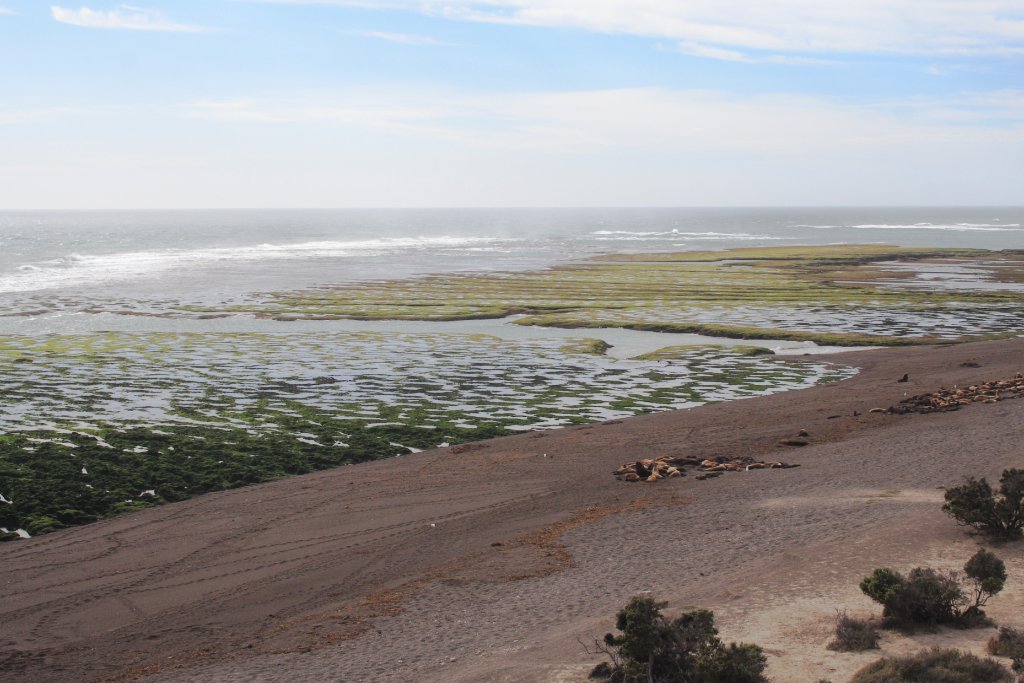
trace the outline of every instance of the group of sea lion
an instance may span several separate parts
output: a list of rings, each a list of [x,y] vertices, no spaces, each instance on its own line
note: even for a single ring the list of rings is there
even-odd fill
[[[685,476],[684,466],[692,466],[701,469],[695,478],[699,480],[709,479],[730,471],[738,472],[760,469],[777,469],[797,467],[800,465],[778,462],[757,461],[749,457],[730,458],[722,457],[703,459],[691,456],[662,456],[655,459],[643,459],[623,465],[612,473],[618,479],[630,482],[654,482],[661,479]]]
[[[994,403],[1007,399],[1024,397],[1024,374],[1018,373],[1013,379],[991,381],[964,387],[941,388],[936,392],[918,395],[905,399],[898,405],[888,408],[885,412],[892,414],[923,413],[943,412],[957,410],[972,403]]]

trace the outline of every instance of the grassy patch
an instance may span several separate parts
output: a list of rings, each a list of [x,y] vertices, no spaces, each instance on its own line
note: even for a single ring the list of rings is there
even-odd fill
[[[890,286],[892,281],[912,279],[904,272],[885,267],[887,262],[909,263],[942,260],[971,264],[996,279],[1013,280],[1024,268],[1024,257],[1013,253],[861,245],[857,246],[788,247],[613,256],[532,272],[450,275],[409,280],[392,280],[269,294],[256,304],[225,309],[284,319],[349,318],[367,320],[452,320],[527,315],[520,323],[566,327],[612,327],[706,334],[725,337],[797,339],[837,345],[877,345],[960,340],[986,334],[1019,333],[1024,327],[1024,291],[941,288],[903,288]]]

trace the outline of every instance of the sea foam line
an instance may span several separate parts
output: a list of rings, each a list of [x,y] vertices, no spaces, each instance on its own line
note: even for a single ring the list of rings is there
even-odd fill
[[[914,224],[867,224],[845,225],[800,225],[794,226],[800,228],[827,229],[861,229],[918,230],[930,230],[968,232],[976,231],[981,232],[1022,232],[1021,224],[1017,223],[999,224],[976,223],[936,224],[928,223],[918,223]]]
[[[674,229],[670,231],[657,231],[653,232],[616,230],[603,230],[591,232],[590,235],[599,240],[623,240],[634,241],[653,240],[661,238],[669,240],[767,240],[794,239],[790,237],[745,233],[697,232],[687,232]]]
[[[227,262],[250,262],[351,257],[407,251],[454,248],[475,249],[498,242],[509,242],[515,240],[487,237],[436,236],[432,237],[408,237],[342,241],[318,241],[289,244],[263,244],[234,247],[220,247],[200,249],[173,249],[89,255],[75,253],[50,260],[16,266],[16,272],[0,275],[0,292],[26,292],[62,287],[84,286],[112,281],[126,280],[191,267]]]

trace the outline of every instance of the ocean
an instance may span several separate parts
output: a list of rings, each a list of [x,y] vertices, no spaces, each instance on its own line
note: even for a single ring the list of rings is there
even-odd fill
[[[432,274],[530,270],[578,260],[599,254],[720,249],[747,246],[883,243],[893,245],[998,249],[1024,249],[1024,207],[979,208],[737,208],[346,210],[0,212],[0,313],[17,316],[45,309],[58,316],[90,309],[91,300],[116,300],[141,311],[157,302],[220,304],[242,300],[258,292],[296,290],[316,286]]]

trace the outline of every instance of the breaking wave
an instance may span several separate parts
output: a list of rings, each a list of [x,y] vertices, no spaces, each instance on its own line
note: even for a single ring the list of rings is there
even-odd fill
[[[963,232],[1019,232],[1024,231],[1019,223],[996,224],[984,223],[962,223],[948,224],[917,223],[913,224],[868,224],[846,225],[801,225],[795,226],[801,228],[828,229],[859,229],[882,230],[929,230]]]
[[[593,238],[600,241],[610,241],[614,240],[633,241],[670,240],[695,241],[707,240],[712,241],[739,241],[762,240],[784,240],[793,238],[784,236],[760,234],[723,232],[688,232],[675,229],[668,231],[638,231],[616,230],[600,230],[589,233]]]
[[[0,275],[0,292],[25,292],[57,288],[95,285],[113,281],[122,281],[197,267],[246,262],[250,263],[376,256],[402,252],[456,250],[477,251],[495,243],[510,240],[487,237],[439,237],[406,237],[343,241],[318,241],[289,244],[259,244],[250,246],[140,251],[90,255],[74,253],[45,261],[18,265],[13,272]]]

